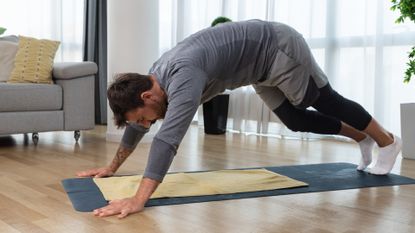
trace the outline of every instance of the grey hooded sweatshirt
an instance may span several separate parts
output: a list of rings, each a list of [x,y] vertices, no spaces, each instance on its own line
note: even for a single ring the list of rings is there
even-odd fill
[[[254,20],[240,22],[225,23],[198,32],[185,39],[172,49],[164,54],[152,66],[149,73],[155,76],[161,86],[167,94],[168,102],[167,111],[161,127],[152,142],[148,161],[144,176],[155,180],[162,181],[193,118],[199,105],[228,89],[233,89],[251,84],[267,105],[272,109],[277,108],[286,98],[295,106],[308,107],[318,96],[306,95],[309,79],[313,79],[319,88],[324,86],[328,83],[327,78],[314,60],[309,49],[302,36],[289,26],[279,23]],[[138,125],[128,125],[124,133],[121,144],[125,147],[134,149],[148,129]]]

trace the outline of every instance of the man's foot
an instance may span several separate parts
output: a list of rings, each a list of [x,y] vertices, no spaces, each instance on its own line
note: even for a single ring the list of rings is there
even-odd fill
[[[392,169],[396,160],[397,156],[398,155],[400,151],[402,146],[402,142],[400,138],[394,135],[392,135],[394,140],[393,143],[387,146],[379,148],[379,152],[377,161],[374,167],[369,170],[369,174],[370,173],[377,175],[384,175],[389,173]]]
[[[370,136],[366,136],[366,138],[359,142],[359,145],[362,157],[358,166],[356,169],[360,171],[363,171],[372,161],[372,150],[375,143],[375,142]]]

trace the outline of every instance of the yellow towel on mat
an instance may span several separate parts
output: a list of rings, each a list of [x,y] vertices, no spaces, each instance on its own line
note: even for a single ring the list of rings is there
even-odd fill
[[[182,197],[208,195],[238,193],[243,192],[262,191],[296,187],[307,186],[307,184],[273,172],[263,169],[253,169],[251,170],[223,170],[203,172],[187,173],[177,173],[167,174],[162,182],[150,198],[173,197]],[[103,194],[106,200],[110,200],[126,198],[135,195],[139,184],[142,178],[141,174],[134,176],[128,176],[104,178],[94,178],[94,181]]]

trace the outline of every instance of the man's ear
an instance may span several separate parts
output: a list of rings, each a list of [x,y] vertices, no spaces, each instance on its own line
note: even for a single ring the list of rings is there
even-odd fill
[[[153,94],[152,93],[151,91],[144,91],[146,92],[142,92],[140,98],[141,96],[141,99],[145,102],[150,99],[151,99]]]

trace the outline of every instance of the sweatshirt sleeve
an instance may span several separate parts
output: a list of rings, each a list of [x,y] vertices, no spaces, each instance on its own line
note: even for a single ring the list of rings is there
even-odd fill
[[[155,180],[162,181],[170,166],[180,144],[197,110],[200,103],[202,93],[205,86],[207,76],[204,72],[197,68],[183,68],[175,72],[171,79],[171,81],[167,87],[166,91],[168,98],[168,105],[165,117],[160,129],[154,138],[151,146],[147,165],[145,170],[144,177],[150,178]]]
[[[145,134],[149,131],[149,128],[145,128],[145,127],[138,124],[128,124],[123,134],[121,141],[121,146],[128,149],[135,149],[137,145],[141,140]]]

